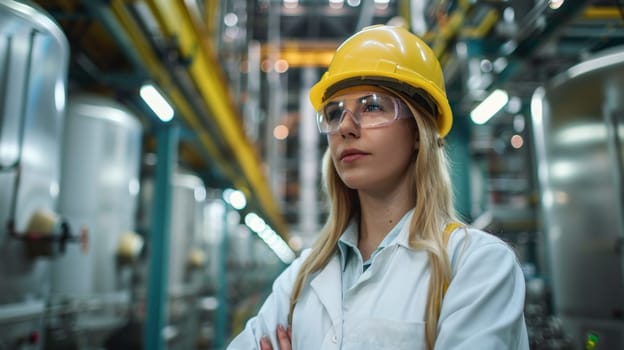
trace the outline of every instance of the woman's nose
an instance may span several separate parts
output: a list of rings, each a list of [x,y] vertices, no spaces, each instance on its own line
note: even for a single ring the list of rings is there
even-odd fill
[[[349,110],[345,110],[344,115],[341,122],[339,126],[339,133],[344,136],[349,135],[353,135],[358,136],[359,134],[360,128],[359,124],[356,120],[355,114]]]

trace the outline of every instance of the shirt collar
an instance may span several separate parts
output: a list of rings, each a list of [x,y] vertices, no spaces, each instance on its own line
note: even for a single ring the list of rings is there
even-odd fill
[[[405,225],[412,217],[414,209],[410,209],[389,232],[375,250],[371,256],[372,257],[379,251],[384,248],[393,244],[408,246],[409,236],[409,225]],[[353,252],[358,251],[358,227],[357,218],[351,218],[351,219],[347,227],[340,237],[338,243],[340,254],[340,258],[341,266],[344,272],[348,258]]]

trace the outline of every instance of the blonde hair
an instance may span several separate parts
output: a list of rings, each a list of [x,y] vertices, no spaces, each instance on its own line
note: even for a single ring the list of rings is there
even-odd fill
[[[418,130],[419,146],[417,155],[411,166],[412,187],[416,195],[414,214],[409,225],[409,243],[412,248],[428,251],[431,273],[425,317],[425,340],[427,349],[432,349],[436,338],[440,307],[445,290],[451,278],[451,267],[444,245],[441,231],[446,223],[458,220],[454,211],[452,193],[446,153],[443,147],[443,142],[438,135],[436,123],[433,117],[421,107],[400,94],[397,94],[406,104],[414,117]],[[323,158],[323,171],[324,187],[330,203],[329,216],[314,245],[311,252],[303,263],[295,281],[290,300],[288,323],[292,325],[292,317],[297,300],[301,294],[305,284],[314,273],[324,268],[336,250],[339,238],[346,228],[350,220],[359,210],[359,201],[356,191],[347,187],[337,174],[327,149]]]

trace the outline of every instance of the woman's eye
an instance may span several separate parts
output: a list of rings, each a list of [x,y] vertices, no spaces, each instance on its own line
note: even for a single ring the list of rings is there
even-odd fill
[[[363,112],[379,112],[383,111],[383,107],[380,105],[376,103],[370,102],[372,103],[367,103],[362,107]]]
[[[342,109],[336,108],[334,109],[328,109],[325,114],[328,122],[334,122],[340,120],[340,119],[342,115]]]

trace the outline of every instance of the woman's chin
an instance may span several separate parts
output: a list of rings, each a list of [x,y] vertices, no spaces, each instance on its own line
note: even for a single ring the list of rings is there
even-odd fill
[[[349,188],[353,190],[362,190],[368,188],[372,186],[372,183],[370,177],[362,176],[352,176],[348,177],[342,178],[344,184]]]

